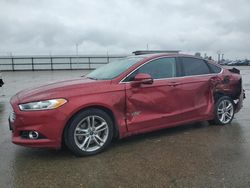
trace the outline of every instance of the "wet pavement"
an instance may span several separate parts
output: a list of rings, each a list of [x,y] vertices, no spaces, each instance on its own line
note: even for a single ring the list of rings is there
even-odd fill
[[[9,98],[18,91],[25,88],[36,86],[55,81],[78,77],[82,75],[84,71],[24,72],[3,72],[3,78],[6,83],[3,89],[0,89],[0,105],[0,188],[9,187],[117,187],[121,188],[132,187],[250,187],[250,84],[250,67],[240,67],[243,77],[244,87],[247,99],[244,102],[244,108],[237,114],[231,124],[226,126],[222,126],[210,125],[206,122],[189,125],[185,125],[178,127],[141,135],[135,136],[114,142],[109,149],[102,153],[94,156],[88,157],[78,158],[72,155],[69,151],[65,150],[33,149],[17,146],[11,143],[11,134],[8,127],[7,117],[10,111]]]

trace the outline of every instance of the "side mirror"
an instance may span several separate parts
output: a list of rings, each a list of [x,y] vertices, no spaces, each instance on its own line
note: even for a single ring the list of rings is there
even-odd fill
[[[138,73],[134,78],[134,81],[130,82],[132,83],[132,85],[136,86],[142,84],[152,84],[153,82],[153,77],[152,79],[151,75],[142,73]]]

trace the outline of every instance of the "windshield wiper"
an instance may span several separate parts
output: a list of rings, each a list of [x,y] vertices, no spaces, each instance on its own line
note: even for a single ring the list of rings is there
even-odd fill
[[[97,78],[93,77],[86,77],[93,80],[99,80]]]

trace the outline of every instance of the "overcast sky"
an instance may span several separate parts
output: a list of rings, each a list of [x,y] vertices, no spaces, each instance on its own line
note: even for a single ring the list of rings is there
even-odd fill
[[[126,54],[138,49],[146,49],[148,43],[149,49],[172,50],[180,50],[184,52],[193,53],[197,51],[215,56],[216,52],[219,50],[223,52],[226,58],[250,58],[250,0],[210,0],[208,1],[198,0],[89,0],[0,0],[0,55],[4,55],[9,53],[18,54],[76,54],[76,43],[78,47],[79,54],[121,54]]]

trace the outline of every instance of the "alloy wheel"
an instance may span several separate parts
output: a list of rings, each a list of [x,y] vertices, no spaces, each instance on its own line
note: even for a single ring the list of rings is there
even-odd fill
[[[217,110],[217,114],[218,118],[221,122],[221,123],[226,124],[230,122],[233,117],[234,113],[234,107],[231,101],[226,99],[225,99],[221,101],[218,106]]]
[[[109,128],[107,123],[102,117],[95,115],[91,115],[93,116],[88,116],[79,122],[76,127],[74,133],[74,138],[75,142],[79,149],[86,152],[91,152],[95,151],[99,149],[104,145],[108,138],[109,130]]]

